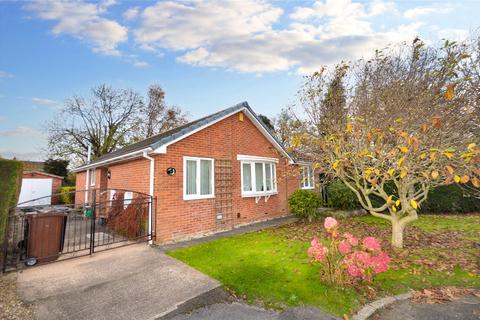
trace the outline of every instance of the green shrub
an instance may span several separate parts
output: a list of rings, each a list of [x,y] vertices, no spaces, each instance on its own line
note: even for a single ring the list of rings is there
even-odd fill
[[[355,194],[344,184],[340,180],[336,180],[327,186],[327,192],[328,206],[334,208],[344,210],[350,210],[357,209],[361,208],[358,200]]]
[[[310,221],[317,216],[317,209],[323,204],[319,196],[316,192],[312,190],[308,190],[298,189],[290,195],[288,201],[291,212],[297,216],[301,218],[306,218]]]
[[[75,187],[69,186],[65,186],[67,187],[61,187],[58,191],[59,194],[60,192],[59,198],[60,204],[73,204],[75,201]]]
[[[3,244],[7,223],[9,208],[14,207],[17,203],[22,181],[23,165],[21,162],[13,160],[0,159],[0,244]]]
[[[470,196],[466,195],[464,190],[456,184],[452,184],[445,186],[440,186],[434,189],[430,190],[427,200],[421,205],[421,212],[428,213],[469,213],[480,212],[480,200]]]

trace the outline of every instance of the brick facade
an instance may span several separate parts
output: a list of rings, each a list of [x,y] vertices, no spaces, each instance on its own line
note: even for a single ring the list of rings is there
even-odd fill
[[[155,159],[154,192],[157,201],[156,210],[157,214],[156,235],[157,242],[164,242],[189,238],[218,231],[224,227],[217,222],[215,208],[215,199],[183,200],[183,156],[212,158],[216,160],[230,160],[232,165],[232,198],[234,225],[250,223],[255,221],[273,218],[288,214],[288,207],[287,200],[289,195],[299,187],[299,181],[297,172],[298,168],[289,164],[287,159],[280,154],[267,139],[245,115],[241,121],[238,112],[167,147],[167,154],[150,155]],[[278,194],[272,195],[266,202],[264,196],[256,203],[255,197],[241,197],[241,162],[237,159],[237,155],[244,155],[273,158],[278,159],[276,174]],[[149,192],[149,160],[141,158],[126,162],[111,164],[101,170],[97,167],[96,174],[96,188],[124,189],[147,193]],[[79,172],[77,176],[77,190],[85,190],[85,172]],[[166,172],[170,166],[176,169],[176,175],[169,176]],[[110,171],[110,179],[106,179],[107,171]]]

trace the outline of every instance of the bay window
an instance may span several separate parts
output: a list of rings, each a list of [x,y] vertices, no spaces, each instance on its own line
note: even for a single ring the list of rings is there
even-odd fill
[[[303,165],[301,169],[301,180],[300,185],[302,189],[315,189],[314,172],[313,167],[309,165]]]
[[[184,200],[202,199],[214,197],[214,160],[209,158],[184,157]]]
[[[257,157],[241,156],[237,156],[237,160],[241,160],[241,192],[242,196],[263,196],[277,193],[276,172],[276,159],[270,159]]]

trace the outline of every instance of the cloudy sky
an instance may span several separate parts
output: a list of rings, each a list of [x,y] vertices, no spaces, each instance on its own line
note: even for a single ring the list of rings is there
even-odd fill
[[[105,82],[119,88],[132,88],[143,94],[152,83],[160,84],[167,92],[167,103],[185,108],[193,119],[245,100],[259,113],[274,116],[283,107],[293,100],[303,75],[335,62],[368,56],[377,48],[401,41],[410,41],[417,35],[431,44],[438,43],[442,38],[461,39],[479,28],[480,1],[391,1],[385,0],[363,1],[341,0],[297,1],[226,0],[214,1],[141,1],[66,2],[45,0],[37,2],[0,1],[0,155],[25,159],[44,159],[45,137],[41,127],[59,111],[65,99],[75,94],[86,95],[91,87]]]

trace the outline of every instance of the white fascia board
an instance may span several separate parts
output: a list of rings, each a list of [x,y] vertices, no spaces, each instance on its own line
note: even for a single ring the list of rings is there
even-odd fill
[[[90,164],[71,170],[71,172],[75,173],[85,171],[89,169],[97,168],[98,167],[106,164],[115,163],[117,162],[126,160],[137,157],[141,157],[146,152],[151,152],[153,148],[149,147],[144,149],[139,150],[126,154],[109,159],[104,160],[96,163]]]

